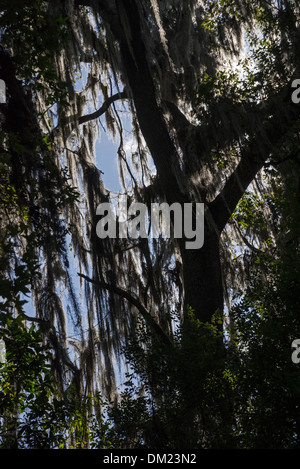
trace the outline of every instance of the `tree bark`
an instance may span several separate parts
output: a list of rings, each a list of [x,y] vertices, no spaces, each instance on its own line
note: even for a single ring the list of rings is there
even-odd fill
[[[210,322],[212,318],[217,311],[222,312],[224,300],[223,295],[222,275],[220,257],[219,242],[219,238],[217,234],[211,230],[206,230],[203,248],[192,250],[181,248],[184,290],[184,299],[185,307],[190,307],[194,310],[195,316],[203,322]]]
[[[128,1],[123,6],[121,0],[117,2],[122,11],[123,15],[126,10],[127,20],[131,27],[132,40],[130,47],[120,29],[115,32],[118,36],[123,64],[131,91],[140,127],[152,156],[157,169],[160,185],[168,203],[178,202],[182,204],[191,202],[180,188],[175,176],[172,172],[174,158],[177,152],[171,139],[161,109],[157,104],[155,87],[151,73],[148,67],[138,13],[138,9],[133,0]],[[184,303],[194,309],[197,317],[202,321],[210,321],[214,313],[218,310],[222,310],[223,304],[223,295],[222,280],[219,250],[219,235],[206,223],[204,246],[198,250],[190,250],[185,248],[185,239],[181,239],[180,246],[183,268],[184,293],[185,297]]]

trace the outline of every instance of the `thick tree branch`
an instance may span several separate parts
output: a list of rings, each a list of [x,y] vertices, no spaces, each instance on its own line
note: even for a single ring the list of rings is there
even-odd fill
[[[83,274],[78,273],[78,276],[82,278],[91,283],[118,295],[125,299],[130,303],[137,308],[140,313],[147,323],[150,325],[163,341],[166,345],[172,345],[172,341],[170,339],[156,322],[149,312],[141,302],[135,297],[130,293],[123,289],[115,285],[109,284],[103,281],[96,280],[92,279],[87,276]]]
[[[214,201],[209,204],[210,211],[219,232],[221,233],[235,209],[239,201],[257,174],[263,167],[265,163],[270,157],[278,152],[285,138],[290,139],[286,136],[294,124],[299,123],[299,108],[291,103],[290,91],[290,87],[286,86],[274,100],[274,96],[267,105],[267,111],[263,114],[271,117],[265,118],[260,128],[252,137],[248,145],[242,149],[240,161],[237,166],[228,179],[223,188]],[[277,108],[274,107],[276,102]]]
[[[237,204],[256,175],[262,168],[265,160],[254,152],[252,154],[251,149],[243,152],[241,159],[235,170],[228,179],[223,189],[211,204],[209,204],[210,212],[219,233],[223,231]]]

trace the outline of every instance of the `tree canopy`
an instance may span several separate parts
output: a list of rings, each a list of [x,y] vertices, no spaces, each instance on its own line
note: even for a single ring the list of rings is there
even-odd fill
[[[3,446],[59,446],[181,448],[299,448],[299,369],[292,359],[292,341],[299,338],[299,105],[292,95],[300,75],[300,3],[296,0],[245,1],[175,0],[68,0],[4,1],[0,18],[0,78],[6,86],[6,102],[1,104],[0,161],[1,238],[0,253],[1,336],[7,344],[7,363],[1,367],[1,425],[10,436],[1,440]],[[129,203],[157,204],[204,204],[204,243],[199,249],[189,249],[187,232],[181,237],[98,237],[99,203],[116,203],[122,195]],[[109,158],[118,161],[119,193],[105,184],[104,161]],[[18,428],[18,416],[27,411],[36,424],[32,433],[23,419]],[[17,343],[24,348],[24,373],[17,367]],[[46,383],[53,381],[45,395],[39,376],[42,369]],[[102,142],[108,134],[112,148],[108,156]],[[28,375],[33,353],[42,355]],[[45,410],[48,419],[42,421],[34,405]],[[110,425],[103,421],[104,400]],[[60,411],[68,414],[64,428]]]

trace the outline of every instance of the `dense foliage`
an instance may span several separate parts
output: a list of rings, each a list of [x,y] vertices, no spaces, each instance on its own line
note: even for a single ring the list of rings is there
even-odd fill
[[[116,427],[124,436],[125,446],[146,439],[146,446],[153,448],[211,448],[262,449],[299,448],[299,364],[292,361],[292,342],[299,334],[299,301],[295,294],[299,289],[299,187],[297,178],[290,178],[288,187],[282,187],[272,195],[267,194],[273,212],[272,223],[277,224],[279,257],[274,256],[275,250],[273,245],[272,254],[256,250],[255,264],[249,277],[247,290],[235,293],[235,301],[230,311],[231,320],[225,332],[224,350],[220,351],[220,339],[223,335],[218,326],[220,322],[217,316],[211,324],[203,324],[196,319],[192,311],[187,311],[187,320],[177,336],[175,349],[163,348],[151,334],[135,337],[126,351],[126,356],[134,371],[115,417]],[[239,210],[236,214],[241,224],[260,223],[258,210],[255,223],[252,216],[254,211]],[[139,376],[148,397],[135,398],[136,386],[136,376]],[[248,206],[250,194],[246,194],[244,202]],[[141,345],[147,343],[147,353]]]

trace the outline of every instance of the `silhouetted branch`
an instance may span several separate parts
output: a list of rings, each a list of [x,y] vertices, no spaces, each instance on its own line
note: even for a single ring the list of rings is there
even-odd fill
[[[152,316],[142,303],[135,297],[127,291],[115,285],[109,284],[103,281],[96,280],[92,279],[87,276],[83,274],[78,273],[78,276],[86,280],[87,281],[118,295],[126,299],[130,303],[137,308],[140,313],[145,320],[155,331],[161,338],[166,345],[172,345],[172,341],[170,339],[156,322]]]
[[[111,104],[116,101],[120,99],[127,99],[128,97],[126,90],[125,89],[121,92],[117,93],[106,99],[102,106],[96,111],[90,114],[83,116],[79,117],[78,122],[79,125],[94,119],[98,118],[105,113]]]

